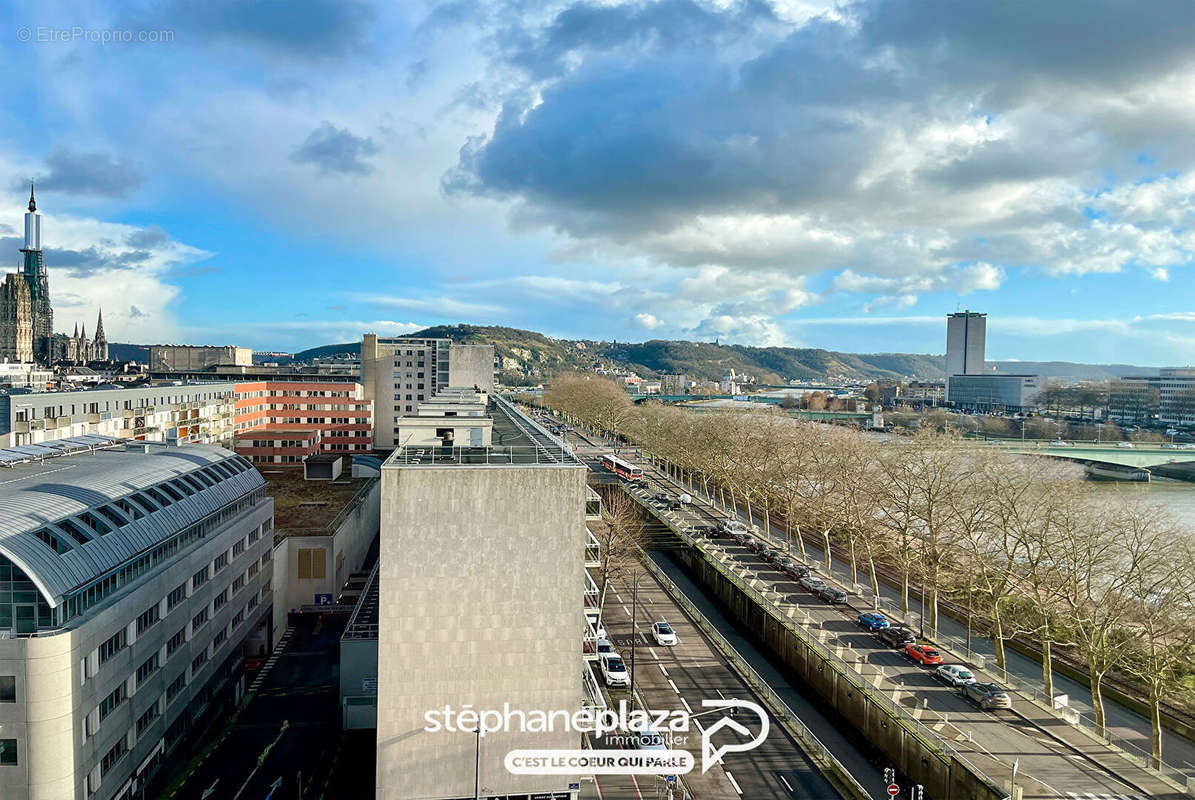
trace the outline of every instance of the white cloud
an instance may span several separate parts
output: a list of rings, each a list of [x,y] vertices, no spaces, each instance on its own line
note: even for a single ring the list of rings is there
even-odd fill
[[[635,319],[638,324],[650,330],[654,330],[664,326],[664,322],[653,315],[649,313],[639,313],[635,315]]]

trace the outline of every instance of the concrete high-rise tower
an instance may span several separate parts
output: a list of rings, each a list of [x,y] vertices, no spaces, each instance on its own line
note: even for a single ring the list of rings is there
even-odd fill
[[[986,314],[966,311],[947,315],[946,375],[984,374],[985,367]]]

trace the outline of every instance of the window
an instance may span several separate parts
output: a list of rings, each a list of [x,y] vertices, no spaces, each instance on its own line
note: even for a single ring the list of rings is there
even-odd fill
[[[126,684],[122,682],[111,694],[102,700],[99,706],[99,717],[102,722],[114,709],[118,707],[127,699]]]
[[[245,538],[243,538],[234,544],[232,551],[232,555],[234,558],[243,554],[246,548],[246,542]]]
[[[43,529],[37,531],[35,535],[40,540],[48,546],[58,554],[66,553],[72,548],[47,530]]]
[[[192,590],[194,590],[201,586],[209,580],[210,574],[209,566],[204,568],[195,573],[192,578]]]
[[[227,629],[223,629],[213,638],[212,647],[213,652],[223,644],[227,639],[228,634]]]
[[[234,631],[244,620],[245,614],[243,609],[235,614],[231,622],[231,626]]]
[[[127,736],[122,736],[112,748],[104,756],[101,762],[101,779],[107,774],[109,770],[117,764],[128,752],[127,741]]]
[[[218,555],[214,562],[214,573],[218,574],[220,572],[225,568],[226,568],[229,562],[229,557],[227,551]]]
[[[201,669],[206,662],[208,658],[206,647],[199,655],[194,658],[191,664],[191,671],[193,676]]]
[[[85,544],[92,540],[91,538],[81,525],[70,519],[64,519],[56,522],[55,525],[64,531],[81,544]]]
[[[16,703],[16,680],[15,676],[0,676],[0,703]]]
[[[207,608],[205,608],[192,618],[192,634],[200,629],[205,625],[209,618],[209,613]]]
[[[172,701],[186,686],[186,674],[184,670],[167,688],[167,702]]]
[[[145,711],[137,720],[136,732],[139,739],[147,728],[160,716],[159,707],[159,703],[155,702],[152,706]]]
[[[233,581],[231,589],[233,594],[235,594],[243,588],[245,584],[245,579],[244,575],[239,576]]]
[[[229,588],[226,588],[219,593],[213,600],[213,612],[219,611],[227,602],[229,598]]]
[[[123,629],[111,637],[99,647],[99,662],[101,666],[118,652],[127,646],[127,631]]]
[[[17,743],[17,739],[0,739],[0,766],[18,766]]]
[[[159,667],[159,658],[158,653],[155,653],[137,668],[136,675],[137,686],[140,687],[143,682],[157,671]]]
[[[160,620],[160,608],[159,604],[155,604],[140,615],[138,617],[136,623],[136,631],[138,638],[146,631]]]
[[[322,548],[299,548],[298,553],[298,579],[321,579],[325,577],[326,551]]]
[[[167,657],[171,656],[187,642],[185,627],[174,634],[167,642]]]
[[[185,582],[170,592],[167,598],[167,612],[172,610],[187,598]]]

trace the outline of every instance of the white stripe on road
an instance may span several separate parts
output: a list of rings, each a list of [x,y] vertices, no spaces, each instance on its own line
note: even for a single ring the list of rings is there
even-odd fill
[[[728,779],[731,783],[736,792],[740,795],[744,794],[743,793],[737,782],[734,778],[732,774],[724,769],[725,774]]]
[[[790,793],[793,792],[793,788],[784,777],[783,775],[778,775],[779,779]]]
[[[676,685],[672,680],[673,679],[669,679],[668,682],[671,687],[675,693],[679,695],[680,694],[679,690]]]
[[[687,713],[691,714],[693,713],[692,709],[688,703],[682,695],[680,699],[681,704],[683,705]]]
[[[625,613],[626,613],[628,617],[632,617],[632,613],[629,609],[624,606],[623,605],[623,609]]]
[[[657,665],[660,670],[665,677],[669,677],[669,675],[666,669],[661,663],[657,663]]]

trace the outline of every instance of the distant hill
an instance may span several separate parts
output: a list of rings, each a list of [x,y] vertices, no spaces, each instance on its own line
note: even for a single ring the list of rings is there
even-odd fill
[[[633,370],[646,377],[667,373],[681,373],[693,379],[716,380],[731,370],[756,377],[759,383],[778,384],[794,379],[815,381],[836,378],[859,379],[943,379],[945,375],[943,355],[890,353],[858,354],[812,348],[756,347],[675,340],[650,340],[641,343],[558,339],[537,332],[500,326],[451,325],[427,328],[408,337],[447,338],[464,344],[494,344],[501,379],[508,384],[536,383],[565,371],[587,371],[597,366]],[[1088,364],[1067,362],[989,361],[987,366],[1005,374],[1027,373],[1072,380],[1104,380],[1125,375],[1157,375],[1158,369],[1120,364]],[[314,347],[294,354],[293,361],[300,362],[343,354],[360,355],[360,341]],[[112,358],[148,362],[148,345],[109,344]],[[290,359],[270,357],[284,362]]]

